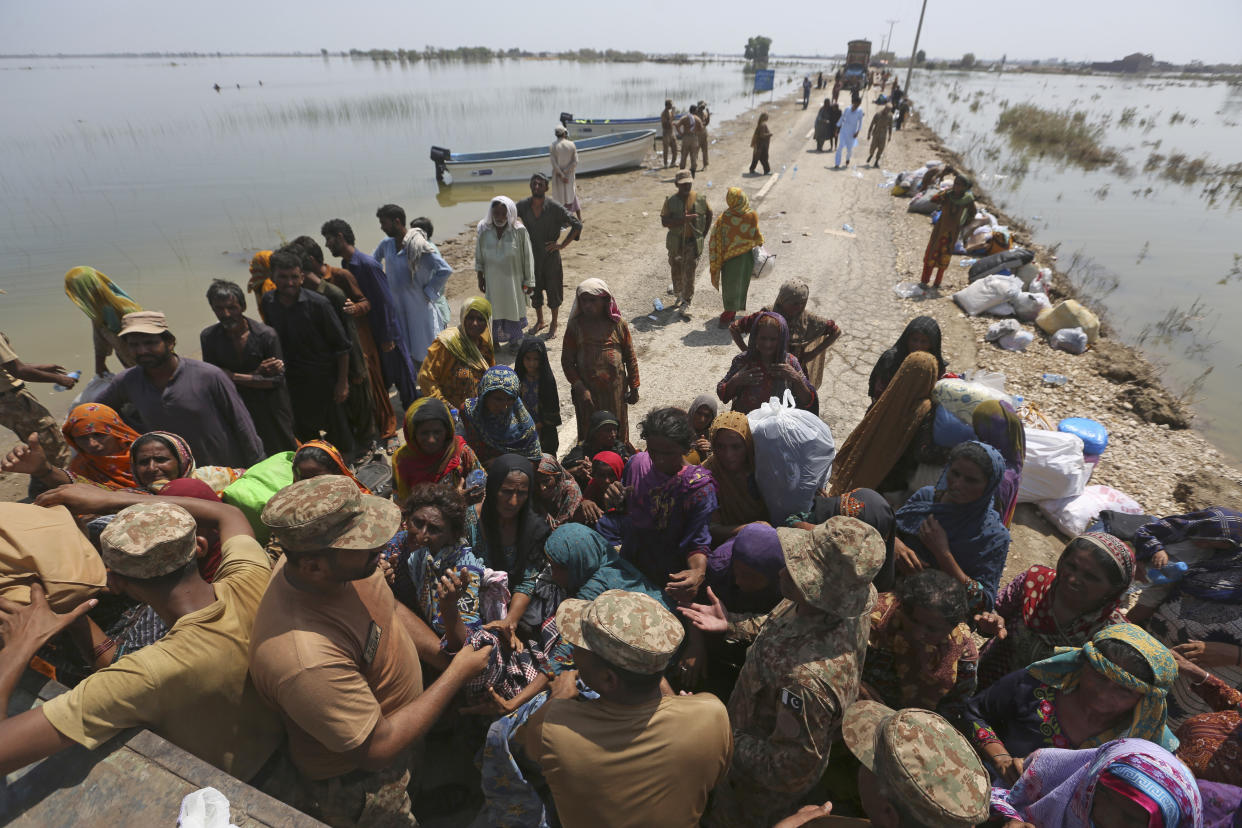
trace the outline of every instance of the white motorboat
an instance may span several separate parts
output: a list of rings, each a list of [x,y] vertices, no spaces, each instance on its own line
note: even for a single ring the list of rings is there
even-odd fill
[[[551,175],[549,148],[545,146],[480,153],[454,153],[447,148],[432,146],[430,158],[435,163],[437,180],[447,184],[454,180],[467,181],[490,180],[525,180],[537,171]],[[630,131],[577,141],[578,159],[577,175],[581,175],[640,166],[647,153],[653,149],[655,130],[647,129]]]
[[[597,119],[575,118],[569,113],[562,112],[560,120],[567,130],[570,138],[576,141],[581,138],[587,138],[638,130],[650,129],[656,131],[658,136],[662,130],[660,117],[612,119]]]

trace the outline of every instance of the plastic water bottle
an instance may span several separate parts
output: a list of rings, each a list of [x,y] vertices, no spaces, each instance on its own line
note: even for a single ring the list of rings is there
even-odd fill
[[[710,179],[707,183],[707,187],[710,188],[714,187],[713,186],[713,183]]]
[[[1044,373],[1042,376],[1042,380],[1045,385],[1058,386],[1063,386],[1067,384],[1069,380],[1066,376],[1058,374],[1048,373]]]
[[[1180,561],[1175,561],[1160,569],[1149,569],[1147,572],[1148,583],[1155,585],[1167,585],[1181,580],[1186,574],[1188,570],[1188,564]]]
[[[798,166],[795,164],[792,170],[791,177],[791,178],[796,177],[796,174],[798,170]]]
[[[842,225],[843,231],[853,234],[855,232],[853,226],[847,223]]]
[[[70,387],[58,383],[53,386],[53,390],[59,392],[70,390]],[[79,379],[82,373],[79,369],[71,372],[66,375],[76,380]]]
[[[664,306],[662,302],[658,297],[653,300],[653,307],[656,312],[664,310]]]

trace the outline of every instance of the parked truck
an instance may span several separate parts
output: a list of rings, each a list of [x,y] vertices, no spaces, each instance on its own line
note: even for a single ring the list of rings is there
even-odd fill
[[[865,87],[868,74],[869,62],[871,51],[871,42],[867,40],[853,40],[848,43],[846,59],[842,76],[842,85],[844,89],[852,91],[860,91]]]

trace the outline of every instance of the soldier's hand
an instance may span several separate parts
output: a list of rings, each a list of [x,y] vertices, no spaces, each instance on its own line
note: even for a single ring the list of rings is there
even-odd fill
[[[63,485],[39,495],[35,500],[35,505],[46,507],[62,505],[68,508],[70,512],[77,515],[88,514],[108,514],[117,510],[117,504],[111,491],[94,485],[83,483],[76,483]]]
[[[726,612],[723,604],[709,586],[706,593],[711,604],[691,604],[677,607],[678,611],[686,617],[695,627],[703,632],[721,634],[727,631],[728,623]]]
[[[822,805],[805,805],[794,814],[777,823],[773,828],[798,828],[819,818],[829,816],[832,811],[832,804],[829,800]]]
[[[465,671],[468,676],[474,676],[484,671],[487,667],[493,645],[488,644],[476,650],[468,645],[455,655],[450,665],[450,669],[455,668]]]
[[[28,437],[25,445],[16,446],[6,455],[0,465],[0,471],[25,474],[37,477],[46,474],[50,467],[44,451],[36,433],[31,433]]]

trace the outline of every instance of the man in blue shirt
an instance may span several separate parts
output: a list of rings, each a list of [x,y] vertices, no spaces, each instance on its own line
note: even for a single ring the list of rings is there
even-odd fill
[[[356,249],[354,232],[348,223],[341,219],[333,219],[324,223],[321,230],[326,246],[332,254],[341,258],[342,266],[354,276],[359,288],[372,306],[367,316],[379,353],[384,382],[396,386],[403,408],[408,408],[419,395],[416,386],[416,374],[398,323],[393,299],[386,274],[375,258]]]
[[[378,209],[377,216],[381,230],[386,236],[375,249],[374,258],[383,265],[395,306],[397,324],[407,348],[416,376],[431,344],[448,320],[442,319],[439,306],[447,280],[453,271],[430,240],[430,231],[413,225],[407,231],[405,210],[394,204],[386,204]],[[410,259],[412,252],[414,260],[412,269]]]

